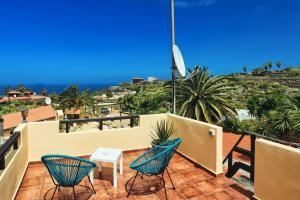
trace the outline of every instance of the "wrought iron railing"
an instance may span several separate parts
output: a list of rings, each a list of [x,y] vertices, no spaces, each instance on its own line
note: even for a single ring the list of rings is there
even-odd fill
[[[100,118],[82,119],[67,119],[59,121],[60,125],[65,125],[66,133],[68,133],[70,132],[70,128],[72,124],[77,123],[85,123],[94,122],[98,122],[99,124],[98,128],[101,130],[103,130],[103,122],[108,121],[124,120],[129,119],[130,121],[129,125],[130,127],[134,127],[137,123],[138,118],[139,120],[139,115],[131,115],[127,116],[120,116],[110,117]]]
[[[0,170],[4,170],[6,166],[6,161],[5,163],[7,153],[9,153],[10,152],[12,147],[13,147],[13,150],[17,150],[18,148],[18,139],[20,136],[20,132],[14,132],[10,137],[9,139],[5,141],[5,142],[0,148]]]
[[[253,182],[254,180],[254,174],[255,154],[255,142],[257,138],[261,138],[267,140],[285,145],[297,148],[300,148],[300,144],[287,142],[285,141],[269,137],[255,133],[249,132],[244,132],[246,133],[242,133],[240,137],[223,161],[223,165],[224,164],[228,161],[228,169],[226,175],[227,177],[231,178],[236,174],[239,169],[242,169],[250,173],[250,178]],[[233,164],[233,153],[235,152],[239,153],[249,158],[250,160],[250,164],[244,163],[245,162],[235,161]],[[239,145],[247,134],[250,138],[250,151],[246,149],[239,147]]]

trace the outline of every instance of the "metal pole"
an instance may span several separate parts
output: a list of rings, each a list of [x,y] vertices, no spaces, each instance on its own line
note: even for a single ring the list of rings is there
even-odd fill
[[[175,33],[174,16],[174,0],[170,0],[171,18],[171,41],[172,59],[172,87],[173,109],[173,114],[176,114],[176,97],[175,86],[176,88],[175,81],[175,76],[176,68],[173,53],[173,46],[175,43]]]

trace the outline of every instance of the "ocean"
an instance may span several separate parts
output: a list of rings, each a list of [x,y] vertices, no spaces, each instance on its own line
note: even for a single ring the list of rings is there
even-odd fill
[[[49,94],[54,93],[58,93],[58,94],[62,92],[72,84],[24,84],[26,88],[28,88],[37,94],[40,94],[40,91],[44,88],[46,88],[47,89]],[[91,91],[95,91],[101,89],[107,88],[111,86],[118,85],[118,83],[98,83],[94,84],[77,84],[81,92],[82,90],[88,89]],[[0,95],[4,95],[4,93],[3,88],[7,86],[11,89],[18,86],[19,85],[9,84],[0,84]]]

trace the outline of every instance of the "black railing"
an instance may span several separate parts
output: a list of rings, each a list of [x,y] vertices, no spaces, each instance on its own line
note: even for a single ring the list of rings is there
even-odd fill
[[[5,163],[5,159],[6,155],[11,149],[12,146],[14,150],[17,150],[18,148],[18,139],[20,136],[20,132],[14,132],[10,137],[0,148],[0,170],[4,170],[6,165]]]
[[[300,144],[295,143],[291,143],[277,139],[254,133],[250,132],[244,132],[246,133],[242,133],[240,137],[223,161],[223,165],[227,160],[228,162],[228,169],[226,175],[227,177],[231,178],[236,174],[239,169],[242,169],[250,173],[250,178],[253,182],[254,180],[254,174],[255,154],[255,142],[257,138],[261,138],[267,140],[285,145],[297,148],[300,148]],[[247,164],[243,162],[237,161],[236,160],[233,165],[233,161],[233,153],[235,152],[239,153],[250,158],[250,164]],[[246,135],[250,136],[250,142],[251,140],[250,147],[250,151],[246,149],[239,147],[240,142],[243,140]]]
[[[73,123],[85,123],[94,122],[98,122],[99,124],[98,128],[101,130],[103,130],[103,122],[107,121],[124,120],[129,119],[130,121],[129,127],[134,127],[136,123],[136,119],[137,121],[139,119],[139,115],[132,115],[128,116],[120,116],[110,117],[100,118],[82,119],[68,119],[62,120],[60,121],[60,125],[66,124],[66,133],[68,133],[70,132],[70,128]]]

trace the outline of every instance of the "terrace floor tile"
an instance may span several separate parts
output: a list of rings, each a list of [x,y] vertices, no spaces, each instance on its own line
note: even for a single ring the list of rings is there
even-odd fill
[[[217,200],[221,199],[224,200],[228,199],[233,200],[237,200],[252,199],[252,193],[244,189],[234,181],[227,178],[223,175],[215,177],[198,167],[178,154],[175,154],[168,168],[172,179],[175,186],[175,190],[172,189],[172,184],[166,172],[164,176],[166,184],[168,199],[171,200]],[[152,194],[146,195],[131,195],[127,198],[127,192],[125,188],[125,184],[130,178],[134,177],[136,172],[130,169],[128,165],[130,163],[143,152],[132,152],[124,153],[123,164],[124,169],[122,177],[118,172],[118,187],[114,188],[112,184],[112,166],[108,164],[105,164],[100,173],[95,169],[94,176],[94,187],[96,191],[94,195],[87,177],[79,185],[75,187],[76,193],[76,198],[79,200],[93,199],[91,200],[123,200],[127,199],[135,200],[166,200],[164,189]],[[28,167],[15,200],[26,200],[51,199],[55,186],[46,168],[41,164],[30,164]],[[72,188],[62,188],[60,194],[57,191],[53,199],[73,199]]]

